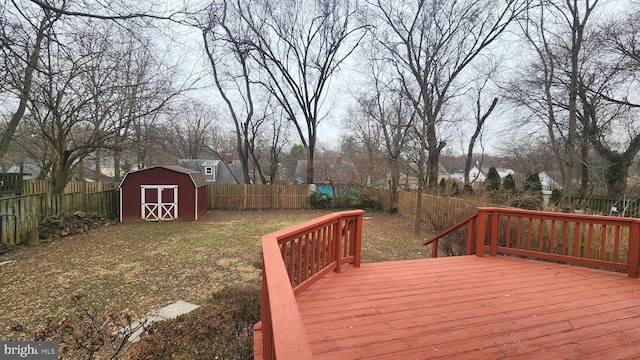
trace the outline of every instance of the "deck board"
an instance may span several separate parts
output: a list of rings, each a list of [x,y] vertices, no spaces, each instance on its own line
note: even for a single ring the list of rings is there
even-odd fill
[[[631,358],[640,357],[640,279],[630,279],[624,274],[554,263],[510,257],[486,257],[465,256],[364,264],[360,268],[344,267],[342,274],[330,273],[297,297],[306,332],[316,359],[357,359],[514,358],[530,359],[549,358]]]

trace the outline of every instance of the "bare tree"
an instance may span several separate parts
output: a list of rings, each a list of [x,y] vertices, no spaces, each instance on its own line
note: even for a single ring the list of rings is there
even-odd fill
[[[214,130],[214,126],[215,122],[219,121],[217,114],[210,108],[204,104],[191,102],[187,102],[179,105],[171,116],[172,118],[169,125],[172,129],[171,133],[174,137],[173,141],[176,152],[180,158],[189,159],[200,159],[209,147],[209,138]]]
[[[609,52],[603,46],[608,40],[600,34],[602,30],[591,20],[599,1],[566,0],[554,2],[541,2],[536,14],[530,13],[529,22],[523,27],[525,35],[538,57],[520,85],[510,87],[510,97],[530,109],[533,114],[544,123],[562,177],[565,196],[564,208],[569,209],[573,206],[574,182],[577,167],[580,166],[581,185],[578,195],[583,197],[590,187],[590,151],[592,146],[596,153],[610,163],[605,172],[610,195],[617,197],[624,193],[628,171],[634,157],[640,149],[640,140],[636,140],[638,130],[631,120],[633,106],[625,100],[633,92],[624,92],[636,81],[626,61],[633,59],[623,52],[616,51],[621,43],[609,37]],[[617,29],[633,32],[632,23],[608,27],[610,36]]]
[[[61,15],[47,10],[29,9],[21,3],[13,2],[14,8],[2,12],[0,43],[0,48],[2,52],[2,67],[5,78],[8,82],[8,92],[14,93],[18,100],[17,108],[11,115],[9,120],[4,127],[0,136],[0,159],[4,158],[18,126],[24,117],[30,98],[34,74],[39,64],[42,48],[47,46],[53,26]]]
[[[103,82],[104,78],[98,80],[95,76],[109,76],[109,68],[99,72],[94,70],[101,65],[105,53],[101,51],[94,52],[83,44],[80,34],[77,33],[79,42],[73,52],[54,43],[49,43],[45,50],[40,72],[36,77],[35,92],[30,98],[29,109],[38,135],[50,146],[53,158],[49,160],[50,170],[48,178],[54,194],[61,193],[72,174],[72,170],[84,156],[100,147],[104,140],[103,131],[109,119],[102,116],[91,116],[91,112],[105,114],[97,105],[105,91],[104,87],[96,89],[95,85],[111,86]]]
[[[239,9],[230,1],[223,1],[219,4],[213,3],[208,10],[208,17],[202,29],[202,33],[206,53],[211,67],[215,85],[225,103],[234,126],[236,135],[236,150],[239,156],[245,181],[250,183],[249,160],[251,156],[251,146],[260,121],[256,120],[254,104],[254,86],[250,77],[251,65],[250,52],[251,48],[246,45],[250,41],[248,32],[239,15]]]
[[[478,89],[477,94],[475,108],[476,109],[475,116],[475,128],[473,133],[470,137],[465,161],[464,176],[464,181],[466,184],[470,183],[469,173],[473,163],[474,150],[476,142],[483,129],[487,119],[495,109],[498,103],[498,97],[494,97],[489,106],[483,113],[482,110],[482,89]]]
[[[274,95],[294,126],[302,144],[307,152],[307,182],[313,183],[315,149],[318,138],[317,128],[322,116],[322,106],[329,88],[329,82],[340,67],[364,38],[368,26],[358,23],[359,10],[355,1],[310,0],[296,1],[291,0],[283,1],[276,6],[269,0],[245,1],[240,8],[242,16],[252,32],[251,45],[255,52],[254,59],[263,71],[262,83],[269,92]]]
[[[386,49],[388,56],[393,62],[397,76],[401,81],[401,89],[411,101],[416,113],[417,119],[414,125],[417,138],[416,144],[418,175],[418,193],[422,194],[424,185],[433,186],[437,184],[439,166],[438,162],[440,153],[446,144],[438,133],[440,127],[446,119],[445,110],[447,103],[465,87],[462,77],[466,68],[506,30],[513,20],[526,9],[527,2],[522,0],[511,0],[499,5],[490,1],[478,0],[452,1],[454,2],[424,0],[409,4],[388,0],[371,1],[383,24],[377,33],[378,40]],[[421,215],[421,201],[417,205],[418,220]],[[420,228],[419,219],[416,223],[416,233]]]
[[[139,139],[141,134],[137,133],[139,127],[135,125],[147,118],[153,119],[157,113],[162,111],[177,96],[181,93],[181,89],[175,89],[171,79],[175,76],[176,70],[164,65],[156,58],[155,49],[150,38],[140,35],[132,37],[133,30],[124,30],[109,34],[114,55],[112,61],[118,61],[120,65],[115,68],[114,76],[110,79],[116,86],[113,94],[114,130],[113,135],[104,147],[111,151],[113,155],[115,178],[120,179],[120,168],[122,157],[138,146],[132,139]]]
[[[290,123],[280,110],[275,109],[271,114],[272,119],[269,123],[269,132],[264,132],[260,141],[262,149],[268,149],[268,156],[264,156],[269,159],[264,167],[268,169],[266,173],[268,183],[274,184],[282,181],[283,177],[281,173],[282,166],[281,162],[284,156],[284,151],[289,142]],[[254,149],[251,153],[255,154],[260,153]],[[259,159],[254,159],[255,162],[260,163]]]
[[[0,48],[3,54],[2,69],[5,75],[10,75],[10,81],[2,85],[8,85],[8,92],[16,96],[15,108],[0,135],[0,158],[3,158],[13,138],[19,124],[26,115],[28,104],[32,96],[32,85],[34,74],[38,69],[43,49],[51,43],[57,43],[61,49],[68,45],[63,43],[62,37],[56,35],[53,26],[62,22],[58,20],[64,19],[65,27],[74,24],[78,25],[94,19],[95,24],[106,23],[127,31],[131,29],[124,25],[139,21],[150,26],[154,20],[163,20],[183,22],[187,11],[183,8],[166,13],[154,12],[154,3],[146,2],[111,1],[107,4],[98,3],[75,3],[63,0],[11,0],[6,2],[0,17],[2,28],[0,32]],[[129,33],[136,38],[138,29]]]
[[[582,71],[578,80],[578,97],[582,105],[582,111],[579,115],[585,132],[596,153],[609,163],[604,174],[610,197],[619,198],[625,195],[629,171],[640,148],[640,128],[637,124],[637,117],[640,113],[640,98],[635,96],[640,72],[640,59],[637,42],[640,37],[640,28],[637,21],[640,17],[640,11],[635,10],[620,19],[616,19],[605,24],[593,41],[595,49],[585,62],[589,65],[581,64]]]
[[[353,124],[358,135],[365,144],[371,142],[372,136],[381,137],[381,146],[390,171],[389,178],[389,186],[391,194],[390,211],[397,212],[398,200],[398,192],[402,167],[402,156],[406,151],[408,141],[412,134],[413,125],[416,117],[416,112],[410,101],[402,91],[398,91],[398,84],[393,78],[385,79],[385,71],[381,71],[390,64],[373,60],[371,64],[371,81],[372,95],[361,97],[358,102],[365,121],[361,123],[356,122]]]
[[[73,175],[74,168],[82,164],[83,157],[102,149],[121,151],[130,127],[135,119],[158,112],[179,91],[169,92],[157,85],[166,83],[157,80],[158,74],[149,75],[149,63],[141,66],[131,54],[131,48],[111,42],[118,32],[102,23],[89,21],[69,24],[56,35],[57,42],[49,42],[43,52],[29,101],[29,118],[33,125],[34,132],[41,140],[43,154],[49,158],[40,158],[41,165],[48,170],[47,177],[54,193],[60,193]],[[81,171],[80,178],[85,177]]]

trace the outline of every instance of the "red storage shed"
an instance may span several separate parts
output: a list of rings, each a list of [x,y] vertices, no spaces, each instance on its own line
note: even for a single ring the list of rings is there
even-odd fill
[[[183,220],[198,220],[207,210],[207,190],[205,176],[200,172],[177,166],[157,166],[127,173],[120,185],[120,222],[143,220],[153,221],[178,219]]]

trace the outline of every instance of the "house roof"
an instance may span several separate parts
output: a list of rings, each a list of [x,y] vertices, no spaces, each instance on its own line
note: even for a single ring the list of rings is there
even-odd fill
[[[217,167],[221,160],[198,159],[178,159],[178,166],[184,167],[193,170],[200,171],[202,167]]]
[[[242,167],[242,164],[240,160],[234,160],[231,162],[226,162],[220,161],[217,167],[216,184],[240,184],[245,183],[245,179]]]
[[[146,171],[157,168],[160,168],[188,175],[196,188],[208,185],[206,181],[203,174],[199,171],[194,170],[183,167],[178,166],[164,165],[158,165],[160,166],[155,166],[138,170],[132,171],[126,174],[120,184],[120,188],[125,181],[129,174],[141,172]]]

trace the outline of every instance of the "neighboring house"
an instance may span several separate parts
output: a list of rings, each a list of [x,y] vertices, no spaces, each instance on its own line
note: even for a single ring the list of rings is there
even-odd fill
[[[335,161],[317,160],[314,161],[314,176],[313,183],[316,187],[316,191],[319,191],[332,197],[338,195],[342,192],[347,190],[353,183],[356,177],[357,173],[354,163],[349,161],[344,161],[342,156],[337,156]],[[298,160],[296,165],[295,176],[295,183],[301,184],[306,182],[307,176],[307,160]]]
[[[479,169],[475,166],[469,171],[469,180],[470,182],[475,184],[476,183],[484,182],[486,179],[486,175]],[[465,175],[464,172],[455,172],[457,173],[450,174],[449,178],[450,178],[463,183]]]
[[[402,170],[399,179],[399,186],[407,190],[414,191],[418,189],[418,166],[414,163],[406,163]],[[438,183],[443,179],[451,178],[449,177],[451,176],[448,172],[440,163],[438,166]],[[390,184],[391,174],[387,174],[387,185]]]
[[[542,189],[551,191],[554,190],[562,190],[562,186],[557,182],[546,172],[541,172],[538,174],[542,187]]]
[[[504,180],[506,176],[510,175],[515,176],[515,172],[513,169],[507,168],[496,168],[496,170],[502,180]],[[488,169],[487,170],[488,172]]]
[[[489,168],[485,168],[479,169],[475,165],[469,172],[469,180],[474,184],[480,183],[486,181],[486,175],[488,174]],[[505,168],[496,168],[496,170],[502,181],[504,181],[505,177],[509,175],[515,176],[515,172],[513,169]],[[457,172],[450,175],[450,178],[460,182],[464,182],[464,172]]]
[[[178,166],[201,172],[208,183],[216,183],[217,177],[217,168],[221,160],[194,159],[178,159]]]
[[[245,178],[242,169],[242,164],[240,160],[234,160],[231,154],[227,154],[224,160],[194,159],[180,159],[178,162],[178,166],[201,172],[208,183],[223,184],[241,184],[245,183]]]
[[[23,180],[35,180],[40,173],[40,169],[39,165],[34,162],[26,162],[22,164]],[[7,166],[8,168],[7,173],[20,173],[21,169],[21,164],[12,164]]]
[[[120,161],[120,176],[116,176],[115,171],[115,162],[113,156],[109,155],[97,156],[96,153],[92,152],[83,159],[83,177],[85,181],[90,182],[102,181],[103,182],[114,182],[118,178],[123,178],[125,170],[121,167],[127,162],[124,159]],[[134,171],[139,170],[137,165],[133,165],[129,171]],[[99,166],[99,177],[96,170]]]

